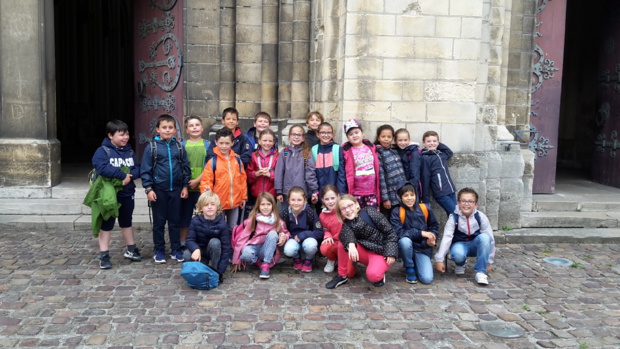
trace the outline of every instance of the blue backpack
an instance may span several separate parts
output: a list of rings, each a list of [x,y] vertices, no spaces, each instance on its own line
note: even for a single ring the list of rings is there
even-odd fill
[[[208,266],[198,261],[188,261],[182,264],[181,275],[190,287],[201,290],[209,290],[219,286],[219,274]]]

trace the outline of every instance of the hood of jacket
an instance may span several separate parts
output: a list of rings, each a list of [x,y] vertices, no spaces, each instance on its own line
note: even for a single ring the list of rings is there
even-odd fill
[[[417,189],[415,185],[409,181],[405,180],[398,183],[397,187],[397,191],[398,191],[406,185],[409,184],[413,186],[416,194],[416,199],[414,205],[414,207],[417,206],[420,201],[420,197],[418,193],[417,194]],[[407,208],[408,208],[402,201],[401,197],[397,195],[398,197],[398,201],[400,206]]]

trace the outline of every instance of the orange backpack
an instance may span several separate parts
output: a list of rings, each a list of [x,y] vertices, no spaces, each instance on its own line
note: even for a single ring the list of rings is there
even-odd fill
[[[429,215],[427,206],[423,203],[419,203],[419,205],[425,217],[425,221],[428,222],[428,215]],[[400,206],[400,210],[399,212],[401,223],[403,223],[404,224],[406,216],[406,212],[404,207]]]

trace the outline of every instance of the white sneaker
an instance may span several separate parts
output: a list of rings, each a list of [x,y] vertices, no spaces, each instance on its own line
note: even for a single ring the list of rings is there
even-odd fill
[[[329,273],[333,272],[335,268],[335,261],[328,260],[324,268],[324,272]]]
[[[463,275],[465,272],[465,265],[461,266],[455,265],[455,269],[454,270],[456,275]]]
[[[479,272],[477,274],[476,272],[475,278],[478,284],[483,285],[488,285],[488,277],[486,274]]]

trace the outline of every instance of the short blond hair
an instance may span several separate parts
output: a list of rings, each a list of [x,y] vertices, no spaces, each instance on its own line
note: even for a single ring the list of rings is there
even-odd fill
[[[209,191],[202,194],[201,194],[197,201],[196,206],[196,210],[195,214],[199,216],[202,212],[202,209],[209,203],[213,203],[217,206],[217,210],[216,214],[218,215],[222,212],[222,208],[220,199],[219,199],[218,195],[211,191]]]

